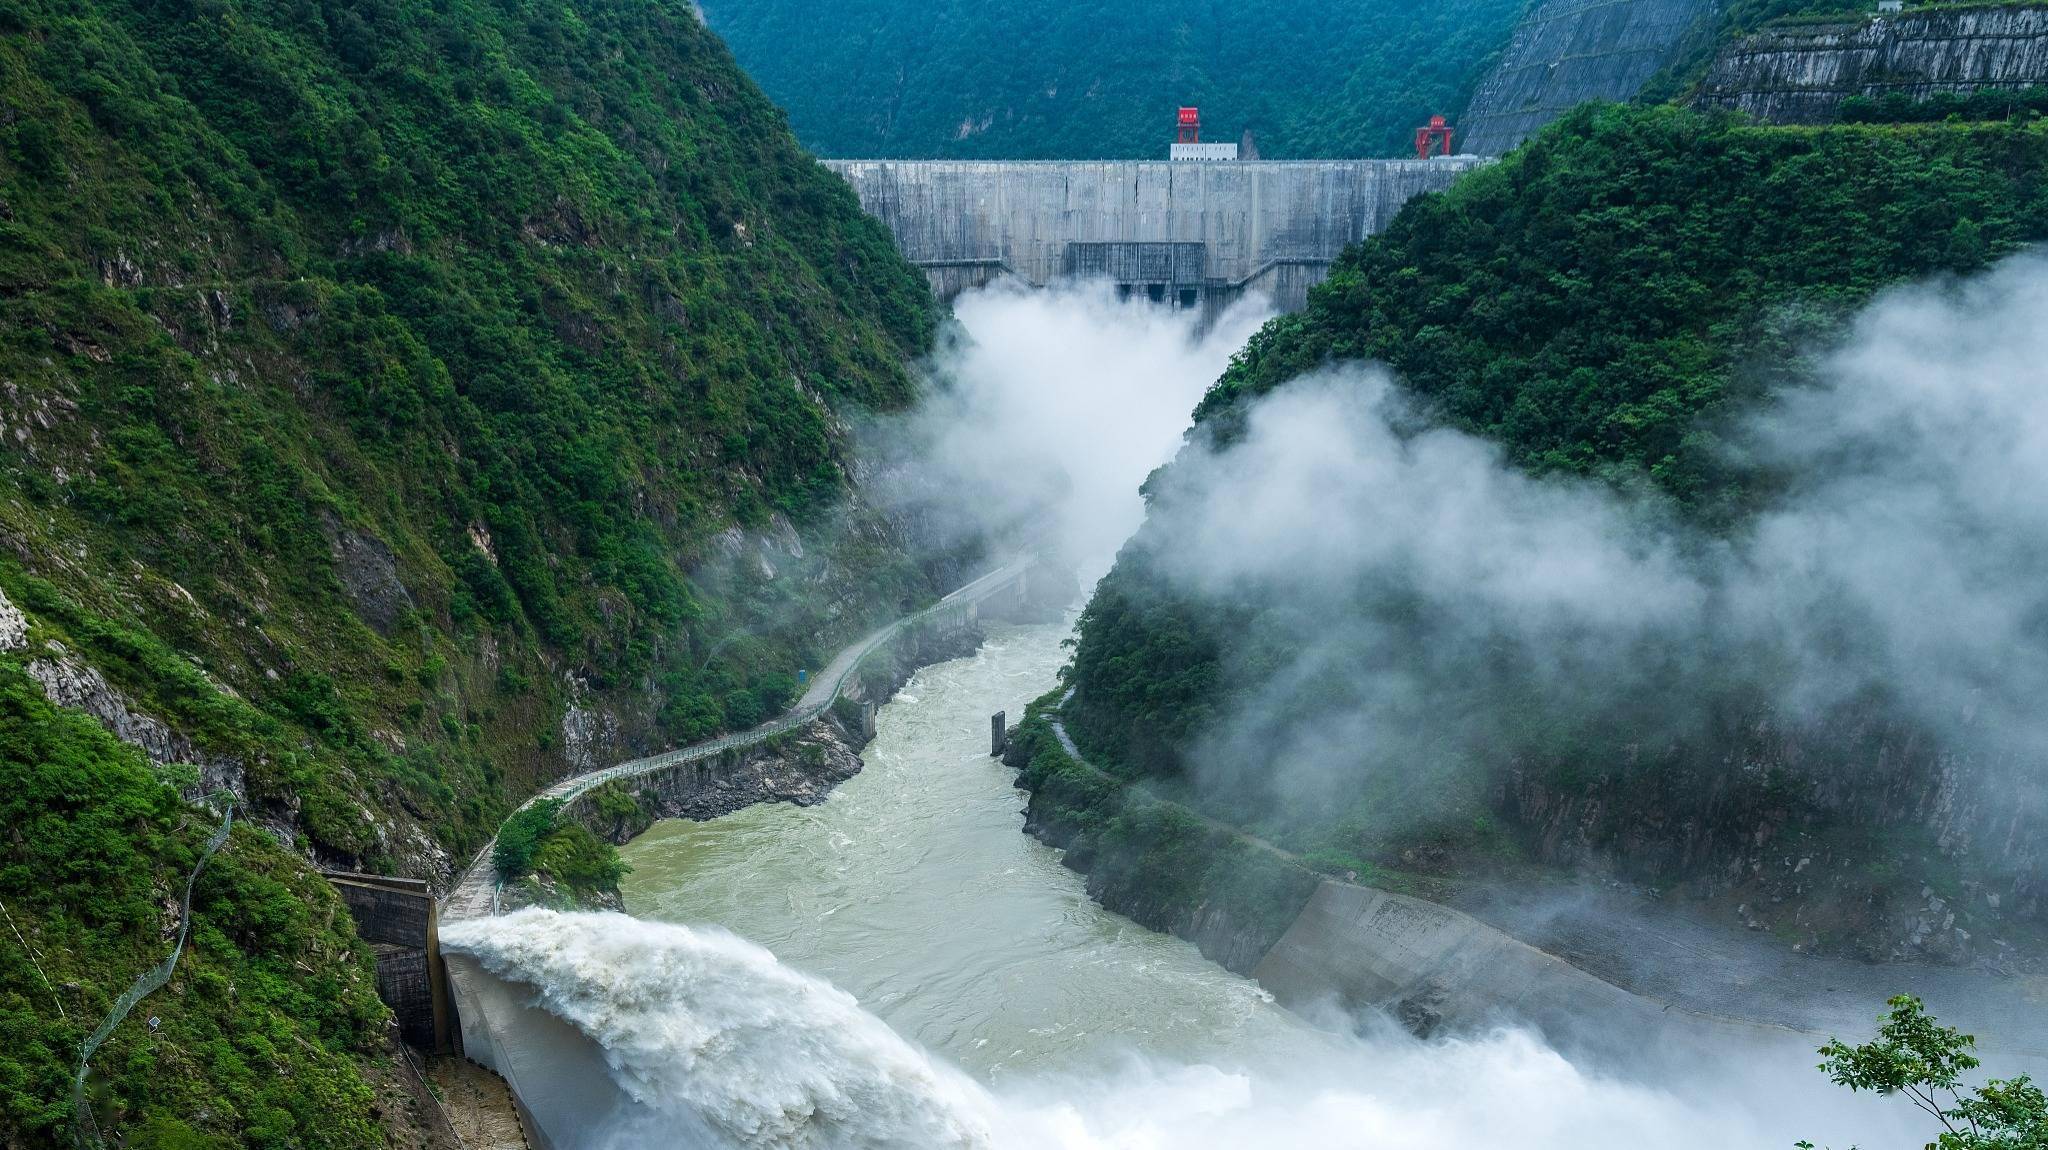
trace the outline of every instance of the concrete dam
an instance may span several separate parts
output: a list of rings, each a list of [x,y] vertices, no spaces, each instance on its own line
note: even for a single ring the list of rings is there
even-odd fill
[[[1265,295],[1282,311],[1298,310],[1346,246],[1383,230],[1410,198],[1443,189],[1485,160],[1469,155],[1426,159],[1298,161],[946,161],[822,160],[854,187],[863,208],[889,227],[905,257],[924,269],[942,300],[1009,275],[1041,288],[1065,278],[1109,279],[1121,294],[1212,314],[1247,294]]]

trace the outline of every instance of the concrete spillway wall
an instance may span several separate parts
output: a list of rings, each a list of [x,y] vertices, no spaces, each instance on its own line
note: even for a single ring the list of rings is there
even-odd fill
[[[449,1049],[453,1023],[438,939],[438,914],[436,901],[424,881],[330,870],[324,874],[350,912],[360,937],[375,949],[379,997],[393,1010],[405,1041],[430,1052]]]
[[[1627,101],[1679,54],[1698,21],[1715,7],[1714,0],[1543,0],[1519,24],[1499,64],[1480,85],[1462,118],[1460,148],[1487,156],[1503,154],[1576,105],[1589,100]]]
[[[1817,123],[1832,120],[1849,97],[1876,99],[1899,96],[1918,101],[1943,93],[1962,94],[1984,89],[2015,89],[2048,84],[2048,7],[2011,7],[1923,11],[1816,25],[1796,25],[1764,30],[1732,44],[1718,55],[1698,98],[1703,106],[1736,109],[1775,123]]]
[[[1298,309],[1344,247],[1384,229],[1408,199],[1442,189],[1483,161],[1471,156],[1430,159],[1279,162],[1005,162],[831,160],[824,163],[851,183],[865,209],[889,227],[905,257],[924,268],[942,299],[1008,274],[1040,287],[1064,278],[1107,277],[1124,290],[1178,306],[1220,307],[1248,292],[1265,293],[1282,310]]]

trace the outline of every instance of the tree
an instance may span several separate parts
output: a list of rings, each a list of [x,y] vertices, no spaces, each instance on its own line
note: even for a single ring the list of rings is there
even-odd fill
[[[555,831],[557,816],[562,804],[555,799],[541,799],[513,814],[500,828],[493,852],[493,861],[500,878],[508,882],[516,881],[532,871],[536,854],[544,840]]]
[[[1874,1041],[1850,1047],[1836,1038],[1822,1046],[1820,1069],[1836,1083],[1858,1092],[1868,1090],[1883,1095],[1902,1094],[1942,1126],[1926,1150],[2048,1150],[2048,1096],[2025,1075],[2009,1080],[1992,1079],[1968,1094],[1961,1083],[1964,1075],[1981,1065],[1973,1053],[1975,1037],[1939,1024],[1917,997],[1902,995],[1889,1000],[1890,1011]],[[1814,1143],[1800,1140],[1795,1146],[1812,1150]]]

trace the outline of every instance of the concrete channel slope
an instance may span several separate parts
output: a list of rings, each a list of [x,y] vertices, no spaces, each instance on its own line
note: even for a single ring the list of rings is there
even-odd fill
[[[881,626],[839,652],[790,711],[755,728],[563,779],[533,796],[518,809],[523,811],[539,801],[551,799],[567,803],[607,783],[630,778],[753,745],[818,720],[837,699],[859,662],[912,624],[963,610],[1017,584],[1035,562],[1034,556],[1015,559],[948,594],[932,606]],[[496,912],[497,882],[491,865],[496,836],[481,848],[466,871],[442,901],[439,914],[443,921],[483,917]]]
[[[1760,1036],[1811,1038],[1865,1033],[1888,996],[1916,994],[1942,1019],[1977,1035],[1987,1053],[2034,1063],[2048,1058],[2048,980],[2011,978],[1976,970],[1903,963],[1877,964],[1792,953],[1775,939],[1723,928],[1601,888],[1536,891],[1474,889],[1448,905],[1327,877],[1251,974],[1283,1004],[1309,1016],[1385,1007],[1420,1030],[1468,1028],[1511,1019],[1534,1023],[1554,1041],[1589,1052],[1616,1053],[1705,1041],[1754,1041]],[[1241,829],[1159,795],[1146,793],[1253,847],[1303,865],[1299,856]],[[1064,752],[1077,763],[1115,781],[1086,761],[1055,711],[1049,723]]]

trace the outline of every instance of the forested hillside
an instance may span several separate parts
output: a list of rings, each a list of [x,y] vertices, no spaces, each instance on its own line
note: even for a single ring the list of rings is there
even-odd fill
[[[1334,5],[1305,0],[1264,0],[1257,4],[1089,3],[1061,0],[988,5],[954,0],[932,6],[877,0],[820,5],[791,0],[715,0],[704,5],[707,20],[790,117],[800,139],[821,154],[846,157],[1001,158],[1165,158],[1176,104],[1199,105],[1207,138],[1229,142],[1252,130],[1265,159],[1397,155],[1409,150],[1413,129],[1433,112],[1456,113],[1506,42],[1525,0],[1451,0],[1416,5],[1379,0]]]
[[[1854,311],[1882,287],[1931,273],[1971,270],[2048,235],[2048,133],[2035,123],[1810,129],[1762,128],[1670,108],[1583,107],[1499,164],[1408,206],[1387,232],[1350,251],[1304,312],[1269,323],[1203,401],[1189,452],[1148,485],[1153,514],[1082,615],[1068,724],[1094,759],[1189,794],[1341,869],[1420,867],[1450,873],[1549,861],[1617,867],[1640,882],[1765,892],[1791,905],[1834,883],[1855,911],[1800,922],[1806,941],[1884,950],[1882,921],[1963,880],[2031,884],[2002,867],[2038,865],[1986,838],[1979,858],[1960,829],[1935,846],[1922,800],[1968,757],[1939,760],[1881,695],[1858,696],[1812,729],[1780,715],[1760,683],[1772,672],[1724,652],[1687,667],[1689,642],[1713,651],[1713,633],[1659,647],[1650,631],[1605,646],[1576,628],[1525,646],[1520,627],[1543,628],[1544,573],[1531,573],[1529,614],[1492,626],[1486,603],[1450,598],[1440,618],[1429,587],[1375,566],[1356,584],[1268,583],[1188,570],[1188,471],[1200,455],[1246,483],[1263,473],[1228,469],[1260,398],[1335,363],[1381,361],[1399,382],[1392,436],[1438,427],[1479,437],[1518,475],[1595,481],[1572,488],[1505,486],[1531,500],[1632,517],[1613,545],[1623,564],[1691,564],[1744,538],[1752,512],[1786,480],[1727,443],[1729,421],[1773,389],[1804,383]],[[1458,489],[1419,488],[1446,519],[1415,530],[1449,548],[1472,527]],[[1324,526],[1327,555],[1358,531],[1401,533],[1400,508]],[[1977,802],[2007,819],[2036,800],[1997,790],[1957,799],[1946,815]],[[1322,516],[1344,516],[1341,476],[1323,476]],[[1285,772],[1314,775],[1314,798],[1283,794]],[[1382,444],[1407,468],[1433,448]],[[1801,856],[1845,873],[1790,875]],[[1847,762],[1860,781],[1835,787],[1826,773]],[[1347,385],[1371,396],[1370,376],[1337,374]],[[1302,644],[1336,647],[1304,666]],[[1399,549],[1374,533],[1358,546]]]
[[[330,864],[443,879],[536,784],[606,757],[748,725],[776,709],[845,636],[929,589],[892,528],[848,496],[847,420],[912,398],[906,362],[928,348],[935,317],[927,287],[682,2],[557,6],[301,0],[5,0],[0,3],[0,585],[0,781],[13,834],[0,851],[0,896],[12,916],[0,954],[0,1145],[45,1146],[66,1138],[77,1045],[129,981],[168,952],[179,889],[210,818],[173,793],[234,795],[243,824],[196,891],[195,954],[166,989],[100,1055],[93,1089],[103,1124],[133,1147],[375,1145],[359,1069],[381,1035],[347,919],[293,854]],[[45,699],[90,711],[142,752]]]

